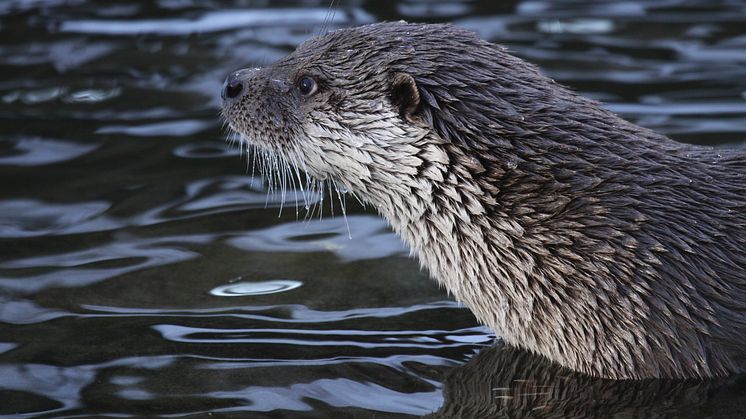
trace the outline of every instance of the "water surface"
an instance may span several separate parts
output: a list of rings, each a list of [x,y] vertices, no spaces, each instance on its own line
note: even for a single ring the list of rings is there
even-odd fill
[[[494,345],[494,336],[418,269],[396,237],[374,213],[348,200],[348,223],[326,212],[306,220],[305,201],[269,190],[238,150],[227,145],[217,117],[221,82],[232,69],[266,64],[287,54],[300,42],[319,32],[328,15],[328,1],[177,1],[6,0],[0,4],[0,416],[11,417],[199,416],[272,417],[351,417],[460,416],[737,417],[744,412],[746,385],[743,378],[702,382],[609,382],[564,374],[537,358]],[[450,21],[507,46],[516,54],[539,65],[546,73],[628,118],[685,142],[740,147],[746,140],[746,6],[738,1],[555,2],[541,1],[341,1],[331,28],[385,20]]]

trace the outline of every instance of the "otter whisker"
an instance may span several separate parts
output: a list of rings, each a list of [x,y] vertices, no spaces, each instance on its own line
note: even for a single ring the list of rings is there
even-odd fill
[[[297,166],[296,164],[294,167],[296,178],[298,182],[298,187],[301,191],[301,193],[303,200],[304,207],[307,205],[308,201],[308,197],[301,178],[300,172]]]
[[[313,187],[314,183],[312,178],[310,176],[306,170],[306,189],[309,190],[310,195],[309,197],[310,199],[313,195]],[[309,204],[313,204],[313,201],[309,201]]]
[[[298,194],[298,188],[296,184],[296,180],[293,174],[294,168],[293,163],[287,162],[286,170],[288,171],[289,181],[293,191],[294,195],[294,200],[296,216],[296,221],[299,217]],[[288,159],[292,159],[291,158],[288,154]]]
[[[284,154],[281,157],[281,164],[282,186],[282,190],[281,207],[280,214],[286,201],[288,185],[289,183],[288,175],[292,180],[292,174],[289,175],[290,168],[287,159]]]
[[[332,194],[332,185],[334,182],[333,178],[330,183],[329,181],[327,184],[327,188],[329,192],[330,200],[329,199],[330,207],[330,212],[332,217],[334,217],[335,216],[334,211],[334,203],[333,205],[334,200],[332,198],[331,200]]]
[[[332,178],[331,181],[333,184],[339,202],[343,217],[347,230],[349,239],[352,239],[351,231],[349,225],[346,213],[346,200],[342,197],[345,196],[347,191],[346,188],[344,193],[340,191],[340,189],[336,182],[336,180]],[[333,199],[330,199],[330,203],[333,203]],[[330,197],[331,195],[331,187],[330,189]]]
[[[268,172],[271,186],[271,190],[272,194],[277,193],[278,188],[277,183],[277,168],[276,170],[277,162],[277,156],[272,152],[268,151]]]
[[[310,212],[313,207],[314,203],[312,199],[310,198],[313,196],[314,192],[312,186],[309,182],[309,179],[307,175],[306,177],[306,190],[308,194],[308,201],[306,201],[304,206],[305,212],[304,217],[304,221],[308,220],[310,216]]]
[[[307,205],[308,199],[300,176],[300,172],[298,168],[298,163],[293,156],[292,163],[292,168],[295,174],[294,183],[296,178],[298,182],[296,189],[296,213],[298,212],[297,188],[300,188],[304,203],[304,206]],[[298,213],[295,217],[298,218]],[[292,178],[292,173],[291,176]]]
[[[267,150],[263,150],[262,157],[262,165],[263,177],[267,186],[267,194],[265,202],[265,208],[267,208],[269,203],[269,199],[274,189],[273,185],[273,181],[271,167],[271,158]]]
[[[286,182],[284,168],[284,157],[280,156],[275,158],[276,163],[277,177],[279,178],[280,186],[280,206],[278,216],[278,218],[281,217],[285,201],[286,193]]]
[[[324,196],[325,194],[324,190],[326,181],[324,180],[320,180],[318,189],[319,191],[319,220],[323,219]]]
[[[333,7],[332,12],[332,14],[328,22],[327,23],[327,29],[332,24],[336,16],[337,11],[338,7],[338,1],[336,0],[332,0],[331,6]]]
[[[280,168],[280,158],[278,154],[272,151],[272,167],[271,167],[273,179],[274,189],[274,194],[279,196],[281,203],[282,207],[282,182]]]
[[[348,235],[348,239],[352,240],[352,236],[350,227],[349,222],[347,217],[346,202],[346,194],[342,194],[341,195],[339,191],[337,191],[338,199],[339,199],[344,221],[347,229]]]
[[[257,172],[258,177],[261,179],[262,184],[261,186],[263,187],[264,178],[263,159],[262,150],[258,147],[253,147],[253,153],[256,164]]]
[[[255,146],[250,146],[252,147],[247,147],[247,153],[250,154],[251,158],[251,177],[252,175],[251,185],[252,189],[254,187],[254,183],[256,178],[255,174],[257,162],[257,147]]]
[[[324,180],[319,180],[313,179],[311,185],[312,195],[318,198],[312,202],[311,210],[308,215],[308,221],[314,217],[318,209],[319,216],[319,220],[323,218],[323,212],[324,190]]]
[[[311,211],[309,215],[309,220],[313,218],[316,212],[320,201],[323,205],[323,201],[322,201],[317,200],[312,202]],[[312,182],[312,190],[314,196],[318,195],[318,183],[319,182],[314,179]]]
[[[327,33],[328,27],[333,21],[336,14],[336,5],[335,7],[336,0],[331,0],[327,13],[322,24],[319,33],[316,35],[321,35]]]
[[[273,152],[272,155],[272,172],[274,188],[274,193],[281,193],[281,181],[280,176],[281,174],[279,168],[279,158],[277,154]]]
[[[349,191],[349,192],[363,208],[364,209],[368,208],[367,207],[365,201],[364,201],[353,191]]]
[[[310,196],[306,197],[306,190],[310,195],[310,185],[312,178],[309,173],[303,159],[299,158],[300,165],[305,175],[306,186],[304,192],[304,205],[307,210],[310,204]],[[302,154],[299,150],[297,144],[293,144],[293,150],[295,156],[301,156]],[[300,176],[298,172],[299,184],[301,183]],[[299,165],[295,163],[296,169],[298,169]]]
[[[263,153],[264,158],[264,162],[265,180],[267,184],[267,189],[270,194],[273,190],[273,180],[271,168],[272,166],[271,157],[268,152],[269,151],[264,150]]]
[[[305,206],[306,211],[305,218],[304,216],[304,221],[309,221],[312,217],[316,207],[316,202],[312,200]],[[316,192],[315,191],[315,183],[311,183],[308,187],[309,192],[309,196],[314,196]]]
[[[273,151],[270,155],[271,157],[270,166],[270,170],[272,182],[272,192],[274,196],[280,193],[280,188],[278,176],[279,175],[278,166],[278,159],[277,155]]]
[[[226,137],[226,146],[230,148],[235,148],[238,144],[240,147],[240,140],[239,142],[240,137],[238,133],[233,132],[229,132]],[[227,125],[227,122],[223,123]]]

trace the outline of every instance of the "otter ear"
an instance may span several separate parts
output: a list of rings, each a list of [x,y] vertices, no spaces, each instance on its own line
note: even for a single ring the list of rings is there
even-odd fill
[[[390,95],[391,101],[394,105],[398,107],[400,115],[404,118],[410,119],[416,112],[420,105],[420,95],[415,80],[411,75],[404,73],[395,73],[392,78]]]

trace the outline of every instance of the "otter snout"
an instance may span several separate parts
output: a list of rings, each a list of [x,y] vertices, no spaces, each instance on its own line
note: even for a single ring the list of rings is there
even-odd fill
[[[228,75],[225,80],[221,92],[221,97],[224,102],[227,101],[238,98],[248,90],[248,84],[252,76],[258,69],[243,69],[241,70],[235,71]]]
[[[243,89],[243,82],[239,77],[237,73],[233,73],[226,78],[221,94],[222,99],[233,98],[237,97]]]

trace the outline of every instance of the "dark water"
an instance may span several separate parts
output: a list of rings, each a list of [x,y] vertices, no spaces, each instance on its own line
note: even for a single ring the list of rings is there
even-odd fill
[[[3,0],[0,9],[0,414],[9,417],[201,416],[270,417],[389,417],[432,413],[446,417],[739,417],[746,409],[744,377],[704,382],[611,382],[570,375],[527,354],[493,346],[493,335],[428,279],[378,217],[350,203],[349,230],[341,217],[305,220],[302,203],[297,218],[295,196],[269,193],[237,151],[226,145],[217,118],[220,84],[230,70],[274,61],[319,30],[327,15],[328,1],[189,1]],[[629,118],[685,142],[741,146],[746,140],[746,7],[743,2],[698,1],[525,2],[485,1],[341,1],[332,28],[384,20],[451,21],[507,46],[557,79]]]

